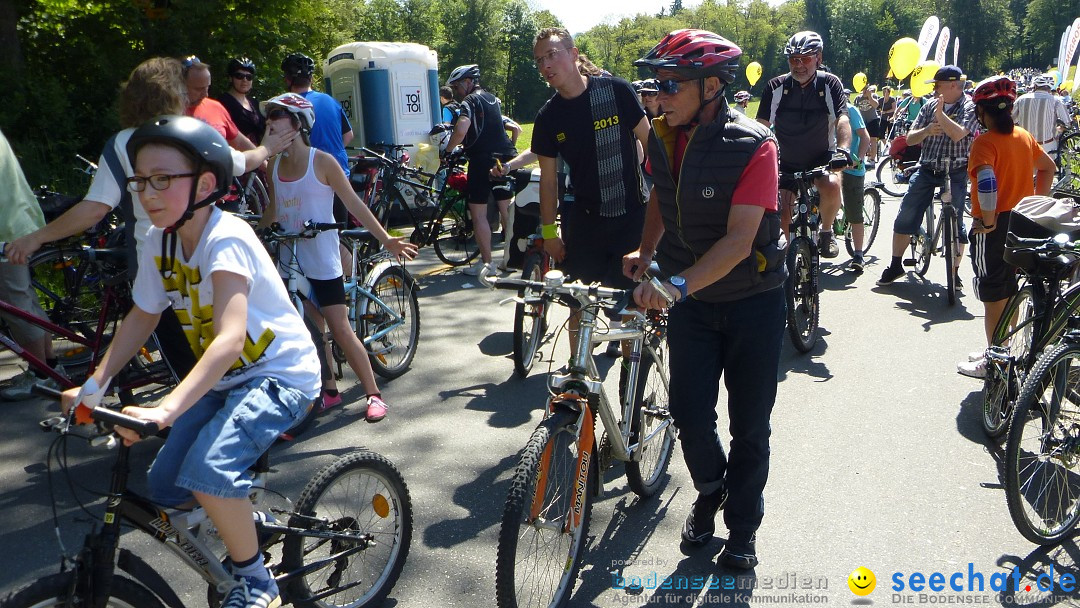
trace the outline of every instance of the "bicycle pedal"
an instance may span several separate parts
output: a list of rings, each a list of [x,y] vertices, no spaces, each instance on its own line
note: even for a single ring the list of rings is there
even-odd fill
[[[913,259],[905,259],[902,261],[902,265],[906,267],[912,267],[916,266],[917,262],[917,260]]]

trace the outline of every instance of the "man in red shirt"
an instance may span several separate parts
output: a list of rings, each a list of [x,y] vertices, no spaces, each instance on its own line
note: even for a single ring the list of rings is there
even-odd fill
[[[678,30],[669,35],[634,65],[652,68],[658,78],[660,117],[653,121],[648,157],[654,180],[639,249],[624,258],[624,273],[638,279],[655,256],[664,280],[659,291],[651,282],[640,283],[634,295],[638,305],[649,308],[671,308],[668,318],[670,409],[698,496],[683,526],[682,539],[690,545],[702,546],[713,537],[716,513],[722,508],[729,536],[719,557],[721,565],[746,570],[758,564],[754,537],[763,515],[763,494],[769,467],[770,414],[775,400],[781,343],[786,314],[783,286],[787,273],[780,241],[776,139],[766,127],[727,106],[723,90],[735,80],[741,49],[715,33],[699,30]],[[727,457],[718,434],[716,409],[721,375],[727,387],[731,440]]]
[[[188,95],[188,104],[185,113],[207,123],[220,133],[232,148],[242,151],[254,149],[254,145],[247,137],[240,133],[225,107],[219,102],[208,96],[211,79],[210,66],[201,62],[197,57],[192,56],[182,60],[184,77]]]

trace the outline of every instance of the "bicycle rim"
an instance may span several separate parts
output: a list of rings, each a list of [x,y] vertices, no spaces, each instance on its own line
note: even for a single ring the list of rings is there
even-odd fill
[[[247,213],[261,216],[269,205],[269,197],[265,185],[256,172],[251,178],[244,191],[244,203]]]
[[[535,293],[527,294],[523,288],[517,295],[521,298],[531,297],[531,302],[520,302],[516,305],[514,321],[514,343],[513,358],[516,374],[522,378],[527,377],[535,361],[540,343],[543,337],[547,303]],[[524,264],[522,278],[540,282],[544,276],[538,255],[530,255]]]
[[[419,305],[414,281],[401,266],[389,266],[377,278],[371,290],[386,306],[382,306],[369,299],[364,299],[359,316],[363,320],[360,337],[368,349],[372,366],[375,372],[387,379],[399,377],[407,371],[416,353],[420,331]],[[379,338],[367,339],[377,334],[382,334]]]
[[[1031,288],[1026,286],[1010,299],[994,333],[993,346],[1005,350],[998,355],[988,355],[986,376],[984,382],[982,416],[983,429],[990,438],[1000,437],[1006,430],[1025,376],[1025,366],[1034,336],[1034,302]]]
[[[934,247],[933,239],[934,231],[933,220],[929,209],[924,218],[922,226],[917,234],[913,236],[913,255],[915,259],[915,272],[921,277],[925,277],[930,265],[930,261]]]
[[[788,333],[795,348],[799,351],[805,353],[810,351],[816,343],[819,318],[819,297],[813,281],[813,255],[811,242],[804,237],[797,237],[791,245],[788,254],[788,265],[789,275],[785,285],[788,298]]]
[[[334,535],[330,538],[289,535],[284,540],[283,563],[287,572],[311,565],[312,570],[294,580],[289,586],[290,598],[296,605],[316,608],[376,606],[389,594],[401,573],[410,547],[412,530],[412,506],[407,487],[399,472],[389,460],[373,452],[362,450],[338,459],[315,476],[300,495],[290,526]]]
[[[452,203],[433,228],[434,233],[434,249],[440,260],[452,266],[458,266],[465,265],[479,255],[479,250],[476,242],[471,220],[469,219],[463,198],[460,205],[456,202]]]
[[[530,438],[514,471],[499,534],[496,574],[496,595],[498,608],[556,608],[564,605],[572,594],[586,541],[591,508],[591,492],[596,473],[596,463],[590,460],[587,487],[576,489],[578,449],[576,437],[568,426],[576,418],[571,414],[559,413],[543,421]],[[576,492],[580,495],[580,524],[574,529],[568,531],[572,500]]]
[[[659,358],[654,358],[652,351],[644,350],[641,358],[634,417],[631,428],[630,444],[639,443],[635,456],[639,459],[628,461],[625,466],[628,484],[633,492],[643,497],[653,496],[660,488],[663,476],[669,463],[674,444],[675,431],[669,411],[668,378],[667,364],[662,350],[656,353]]]
[[[879,229],[881,206],[882,203],[880,194],[876,188],[866,188],[864,191],[863,203],[864,215],[864,234],[863,253],[868,252],[873,244]]]

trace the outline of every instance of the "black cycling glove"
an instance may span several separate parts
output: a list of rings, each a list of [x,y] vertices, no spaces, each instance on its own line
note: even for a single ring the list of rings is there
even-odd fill
[[[833,154],[829,162],[829,169],[842,169],[854,164],[855,160],[850,151],[843,148],[837,148]]]

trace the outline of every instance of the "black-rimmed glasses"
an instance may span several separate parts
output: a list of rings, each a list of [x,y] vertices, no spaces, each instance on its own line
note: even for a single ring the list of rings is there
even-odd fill
[[[161,191],[168,189],[172,180],[177,178],[194,177],[196,173],[184,173],[182,174],[158,174],[147,177],[136,176],[130,177],[125,180],[128,189],[134,192],[144,192],[148,183],[154,190]]]

